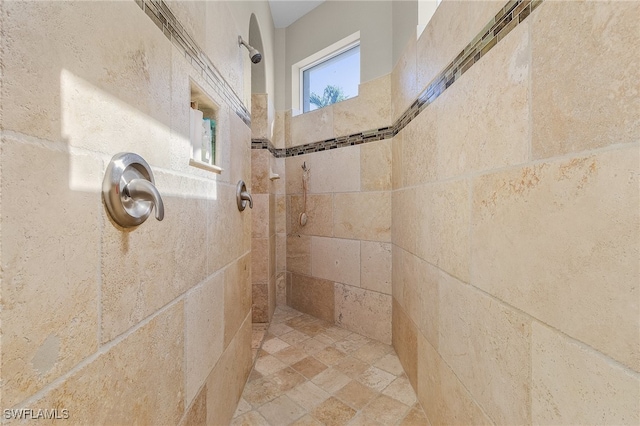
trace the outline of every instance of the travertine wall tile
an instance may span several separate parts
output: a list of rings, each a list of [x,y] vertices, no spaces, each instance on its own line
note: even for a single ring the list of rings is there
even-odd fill
[[[70,188],[69,174],[73,164],[78,180],[100,186],[102,161],[86,155],[73,155],[27,144],[3,136],[0,156],[2,207],[2,250],[1,254],[2,282],[2,309],[0,313],[3,339],[0,355],[3,386],[2,404],[7,407],[12,406],[71,369],[74,365],[97,349],[98,307],[95,302],[99,291],[98,276],[101,215],[103,211],[99,198],[90,193]]]
[[[303,172],[302,167],[305,162],[309,172],[309,184],[308,189],[309,193],[360,192],[360,147],[343,148],[286,158],[287,194],[302,194],[302,180]]]
[[[235,93],[242,97],[245,104],[249,105],[251,98],[249,94],[244,93],[245,72],[251,71],[244,67],[246,52],[238,48],[237,35],[246,33],[238,25],[229,5],[225,2],[206,2],[207,22],[212,21],[216,25],[206,25],[206,43],[202,47],[207,55],[213,60],[218,71]]]
[[[334,235],[337,237],[389,242],[391,241],[391,194],[388,190],[383,192],[365,192],[334,194]]]
[[[388,74],[374,80],[359,85],[359,92],[358,96],[341,102],[336,103],[328,107],[333,109],[333,124],[335,137],[348,135],[364,131],[385,127],[391,124],[391,106],[389,101],[391,98],[391,76]]]
[[[2,106],[11,104],[13,113],[2,115],[2,241],[3,301],[2,314],[2,405],[16,406],[37,394],[44,407],[67,407],[73,419],[91,419],[98,423],[177,424],[197,393],[202,394],[202,382],[242,322],[251,306],[250,288],[251,212],[239,213],[235,205],[235,184],[240,177],[251,186],[250,129],[227,104],[135,1],[131,3],[25,4],[2,5],[2,29],[18,36],[2,38]],[[165,205],[165,219],[159,222],[151,218],[141,227],[123,230],[111,221],[102,204],[100,192],[104,170],[109,159],[118,151],[136,152],[149,161]],[[238,31],[227,5],[173,5],[173,9],[199,45],[205,46],[204,32],[222,31],[216,42],[239,60],[222,63],[223,54],[210,56],[221,72],[235,77],[226,83],[243,97],[243,53],[236,44]],[[220,164],[225,170],[221,175],[189,167],[188,117],[191,79],[218,104]],[[242,361],[243,348],[237,347],[223,368],[237,371]],[[211,8],[214,21],[230,19],[210,30],[202,26]],[[200,418],[207,404],[199,398],[193,417]],[[241,390],[248,373],[248,368],[232,385]],[[73,368],[72,372],[42,392],[42,387]],[[209,405],[213,407],[223,398],[217,394]],[[275,227],[268,227],[268,236],[275,236]],[[24,187],[39,188],[32,195]],[[230,273],[240,262],[242,271]],[[17,380],[6,372],[20,372]]]
[[[270,187],[269,173],[271,154],[268,150],[259,149],[251,149],[251,192],[255,199],[255,194],[265,194],[269,193]],[[249,184],[246,180],[244,181]]]
[[[265,238],[254,238],[252,242],[251,263],[252,283],[266,283],[269,278],[269,239]]]
[[[439,334],[439,312],[440,302],[439,291],[440,283],[444,281],[444,273],[437,268],[409,252],[397,247],[401,261],[394,266],[402,270],[400,279],[402,290],[401,294],[393,294],[401,304],[407,314],[422,333],[429,341],[434,348],[438,348]]]
[[[640,247],[637,231],[640,226],[638,181],[640,174],[640,151],[636,144],[628,148],[505,171],[476,179],[473,187],[472,266],[473,284],[543,321],[588,344],[640,372],[640,337],[638,321],[638,305],[628,303],[639,298],[637,282],[640,274],[637,258]],[[611,333],[611,324],[616,324],[616,333]]]
[[[277,275],[276,280],[276,306],[282,305],[287,305],[286,288],[286,272],[282,272]]]
[[[392,265],[391,244],[378,242],[360,241],[361,265],[361,280],[360,287],[386,294],[391,294]]]
[[[311,274],[311,241],[312,237],[303,235],[299,235],[295,235],[287,236],[286,241],[286,254],[287,252],[286,260],[287,272],[293,272],[309,275]]]
[[[436,167],[439,179],[462,175],[471,171],[481,171],[527,162],[529,155],[529,72],[531,56],[529,42],[529,26],[527,21],[517,27],[504,40],[493,48],[484,59],[473,66],[429,107],[437,109],[437,157]]]
[[[312,237],[311,242],[311,275],[336,282],[357,286],[360,286],[360,241],[333,238],[317,237]]]
[[[202,426],[206,425],[207,409],[206,403],[207,397],[207,390],[206,385],[200,389],[197,395],[192,402],[191,407],[187,408],[187,412],[179,425],[182,426]]]
[[[269,231],[269,227],[271,223],[270,219],[269,198],[270,198],[269,194],[252,194],[253,203],[253,207],[251,210],[252,228],[252,238],[255,239],[266,238],[270,235]]]
[[[434,184],[403,191],[406,211],[410,212],[409,217],[416,220],[403,226],[406,228],[405,234],[410,243],[415,241],[415,254],[465,282],[469,281],[469,252],[470,238],[469,234],[470,214],[469,210],[470,184],[465,179]],[[407,244],[407,250],[412,251],[413,244]]]
[[[392,295],[394,300],[402,306],[404,306],[404,271],[402,264],[404,260],[403,258],[405,253],[403,249],[394,244],[392,246]]]
[[[546,158],[567,153],[582,151],[619,143],[637,142],[640,138],[640,122],[637,118],[640,110],[640,100],[638,84],[640,80],[640,62],[635,52],[640,41],[637,20],[633,18],[640,13],[640,4],[633,2],[616,3],[602,2],[569,3],[559,2],[550,2],[542,5],[532,17],[532,127],[532,153],[534,158]],[[592,34],[600,34],[596,39]]]
[[[273,137],[272,142],[275,148],[280,149],[285,148],[285,111],[276,111],[273,126]]]
[[[269,322],[269,287],[267,283],[252,284],[252,323],[264,323]]]
[[[254,94],[251,95],[251,139],[271,139],[271,135],[268,118],[268,94]],[[261,151],[265,150],[258,150]]]
[[[207,236],[210,248],[208,259],[208,273],[214,273],[244,253],[246,243],[251,244],[251,217],[250,208],[240,213],[237,207],[235,185],[217,185],[215,189],[216,199],[207,204],[208,221]],[[224,251],[218,248],[224,244]],[[242,239],[238,234],[242,231]],[[246,229],[248,235],[244,234]]]
[[[535,321],[532,327],[532,423],[537,424],[590,424],[596,421],[603,424],[637,424],[640,420],[640,379],[637,374],[633,373],[582,344],[571,339]]]
[[[282,233],[281,235],[280,233],[276,235],[276,274],[286,271],[287,255],[286,251],[286,247],[287,239],[286,234]]]
[[[377,340],[387,344],[391,344],[391,297],[392,296],[347,285],[335,283],[335,323],[340,326],[352,331]]]
[[[230,154],[232,159],[229,169],[230,182],[235,186],[239,180],[244,180],[250,192],[253,190],[249,187],[252,181],[251,176],[251,149],[250,130],[244,122],[235,114],[230,114],[229,126],[230,132]],[[267,189],[265,192],[269,192]]]
[[[290,198],[290,212],[288,234],[298,234],[322,236],[333,236],[333,196],[330,194],[308,194],[306,197],[306,210],[304,205],[305,201],[303,195],[292,195]],[[305,211],[307,218],[306,224],[303,227],[300,222],[300,215]]]
[[[291,274],[291,284],[287,288],[287,304],[300,311],[327,321],[334,321],[334,284],[332,281],[296,274],[296,273]]]
[[[438,163],[439,145],[436,140],[438,123],[437,116],[438,108],[432,106],[426,109],[407,125],[402,132],[402,144],[398,160],[398,169],[393,171],[398,174],[396,187],[407,186],[412,186],[437,180],[438,172],[441,167]],[[449,141],[442,141],[444,145],[452,143]]]
[[[391,74],[391,88],[392,120],[394,123],[415,100],[419,94],[417,87],[416,58],[416,37],[410,37],[404,50],[398,61],[395,65]]]
[[[147,220],[145,225],[128,232],[123,232],[121,228],[111,222],[108,213],[104,210],[105,222],[101,245],[102,257],[101,314],[101,341],[108,342],[177,297],[206,276],[207,252],[201,248],[206,245],[207,232],[206,207],[207,201],[174,197],[164,195],[163,200],[166,211],[176,214],[166,214],[164,221]],[[171,186],[184,189],[189,186],[189,179],[156,172],[156,185],[163,194]]]
[[[372,142],[364,144],[360,147],[361,152],[360,156],[361,186],[361,191],[380,191],[391,190],[391,182],[392,176],[391,172],[392,160],[391,140],[384,140],[382,141]]]
[[[403,136],[405,133],[404,129],[394,136],[392,140],[392,168],[391,172],[392,180],[392,189],[395,190],[401,188],[403,185],[403,178],[404,172],[403,168],[409,165],[403,162]]]
[[[529,408],[531,376],[531,320],[517,311],[490,298],[471,286],[461,283],[453,278],[444,276],[439,289],[439,335],[438,352],[475,399],[495,422],[501,424],[531,424]]]
[[[417,395],[431,424],[460,424],[489,425],[495,423],[486,416],[482,409],[475,401],[454,373],[442,359],[438,353],[420,333],[418,333],[417,352],[418,368],[418,378]]]
[[[333,124],[333,108],[329,107],[325,107],[317,110],[295,116],[291,118],[291,142],[290,146],[297,146],[324,140],[329,139],[334,137]]]
[[[413,323],[404,311],[395,298],[392,297],[392,344],[398,355],[398,357],[414,389],[418,389],[418,344],[417,339],[418,333]]]
[[[63,407],[68,410],[73,419],[92,419],[92,422],[126,424],[135,419],[153,424],[170,423],[177,424],[184,412],[183,346],[184,304],[180,302],[168,308],[129,336],[119,344],[111,348],[42,396],[35,404],[39,407]],[[157,392],[166,389],[171,391]]]
[[[288,221],[287,212],[287,195],[276,195],[275,208],[275,232],[279,234],[287,232],[287,219]]]
[[[104,3],[96,4],[13,3],[5,5],[4,13],[11,18],[5,19],[3,31],[14,35],[3,39],[3,80],[13,82],[2,86],[3,104],[15,106],[4,110],[2,118],[2,129],[15,131],[53,141],[65,140],[68,145],[86,148],[105,153],[128,151],[132,140],[136,140],[138,153],[152,164],[166,165],[170,164],[169,150],[157,149],[158,144],[169,144],[169,120],[171,64],[171,46],[164,35],[145,17],[140,15],[140,9],[135,3],[127,4]],[[117,16],[119,19],[103,19],[104,16]]]
[[[185,356],[186,360],[185,385],[186,400],[188,404],[193,400],[222,353],[224,341],[224,273],[220,272],[210,278],[187,294],[185,302]]]
[[[184,2],[177,0],[168,0],[166,3],[172,12],[190,36],[201,46],[205,46],[206,40],[207,23],[206,16],[207,11],[206,7],[206,3],[200,2]]]
[[[223,353],[207,380],[206,387],[208,392],[207,397],[207,424],[230,424],[233,415],[252,367],[251,342],[251,317],[247,314],[229,345]]]
[[[251,309],[251,254],[247,254],[229,266],[224,271],[224,347],[227,348],[231,339],[235,336],[243,321]]]
[[[441,3],[417,42],[417,90],[422,91],[465,47],[485,26],[506,3],[501,0],[468,1],[467,2],[445,1]]]

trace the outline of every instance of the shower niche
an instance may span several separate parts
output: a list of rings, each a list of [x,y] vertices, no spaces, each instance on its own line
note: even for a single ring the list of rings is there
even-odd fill
[[[218,138],[218,116],[219,106],[207,96],[203,89],[190,80],[190,131],[189,135],[190,139],[190,156],[189,165],[217,173],[221,173],[224,170],[218,166],[220,156]]]

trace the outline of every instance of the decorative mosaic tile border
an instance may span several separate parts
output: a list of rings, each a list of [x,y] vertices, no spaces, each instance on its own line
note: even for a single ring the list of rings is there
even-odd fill
[[[268,140],[252,140],[252,149],[267,149],[278,157],[288,157],[361,144],[391,138],[399,132],[423,111],[428,105],[432,103],[447,89],[485,55],[514,28],[521,23],[541,4],[544,0],[509,0],[485,26],[482,30],[428,86],[412,104],[391,127],[370,130],[346,136],[283,149],[275,149]]]
[[[163,0],[134,0],[138,5],[174,45],[184,53],[185,57],[211,87],[243,121],[249,126],[251,121],[250,114],[237,95],[225,80],[204,52],[191,37],[170,10]]]

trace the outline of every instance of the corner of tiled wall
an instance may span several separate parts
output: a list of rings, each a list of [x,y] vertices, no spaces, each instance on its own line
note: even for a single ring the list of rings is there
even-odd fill
[[[241,214],[235,205],[235,179],[250,177],[250,129],[238,114],[240,102],[215,84],[210,75],[197,68],[213,59],[223,74],[241,75],[234,58],[209,48],[202,10],[216,5],[176,3],[170,5],[140,1],[120,3],[2,3],[2,34],[2,59],[3,66],[1,186],[2,202],[2,335],[1,359],[2,407],[65,407],[73,419],[90,419],[95,423],[177,423],[208,415],[211,423],[228,423],[250,369],[251,291],[250,284],[251,212]],[[112,156],[119,151],[137,152],[150,163],[166,208],[163,222],[151,218],[138,228],[125,230],[111,222],[101,200],[102,176]],[[201,86],[219,107],[219,139],[223,172],[220,176],[188,166],[190,79]],[[227,9],[219,9],[213,16],[226,42],[237,55],[236,29]],[[207,50],[189,57],[193,39]],[[239,94],[243,88],[228,80]]]
[[[609,91],[608,87],[630,87],[640,76],[628,52],[640,42],[637,22],[629,17],[640,13],[638,4],[625,3],[524,2],[443,2],[415,46],[412,41],[393,72],[393,103],[399,113],[471,42],[484,47],[480,58],[431,102],[393,138],[392,211],[393,267],[393,343],[431,423],[638,423],[640,410],[640,334],[637,308],[623,301],[637,298],[638,267],[629,255],[638,252],[638,214],[639,126],[628,114],[638,109],[637,98],[624,91]],[[474,38],[505,17],[512,20],[497,29],[495,40]],[[414,90],[402,77],[416,56],[417,85]],[[600,34],[596,43],[589,34]]]

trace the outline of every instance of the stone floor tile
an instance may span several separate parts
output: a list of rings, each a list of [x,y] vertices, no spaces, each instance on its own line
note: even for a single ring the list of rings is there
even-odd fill
[[[277,324],[273,324],[269,327],[269,331],[276,336],[281,336],[279,335],[285,334],[293,330],[294,329],[290,327],[285,324],[279,323]]]
[[[402,375],[389,384],[382,392],[383,394],[395,399],[409,406],[413,406],[417,400],[415,392],[408,379],[405,375]]]
[[[323,426],[323,423],[320,422],[311,416],[311,415],[307,414],[301,418],[291,425],[292,426]]]
[[[289,332],[281,335],[280,334],[279,338],[287,343],[291,345],[296,345],[294,344],[300,343],[310,338],[311,337],[307,335],[296,330],[293,330]]]
[[[273,354],[283,349],[287,348],[291,345],[287,343],[276,337],[272,339],[265,341],[262,345],[262,349],[268,353]]]
[[[233,425],[268,425],[272,426],[289,425],[364,425],[369,426],[402,424],[406,426],[427,424],[427,419],[392,347],[305,314],[300,313],[291,308],[278,306],[268,329],[265,324],[253,324],[252,343],[255,363],[234,416]]]
[[[296,420],[306,414],[306,410],[295,403],[288,397],[285,395],[281,395],[281,396],[265,404],[261,407],[258,410],[271,425],[288,425]]]
[[[269,376],[270,381],[277,385],[280,392],[285,392],[293,388],[306,381],[306,378],[291,368],[287,367]]]
[[[367,417],[360,413],[360,414],[356,415],[348,424],[348,426],[383,426],[382,424],[374,420]]]
[[[235,413],[234,414],[234,418],[244,414],[252,410],[252,406],[243,398],[241,398],[239,402]]]
[[[341,389],[334,394],[339,399],[357,410],[360,410],[372,400],[379,395],[379,393],[364,385],[354,380],[352,380]]]
[[[256,411],[251,411],[240,416],[233,419],[231,423],[232,426],[272,426],[261,414]]]
[[[297,346],[290,346],[274,354],[275,357],[286,364],[289,365],[293,364],[307,357],[308,355],[303,349]]]
[[[347,357],[337,363],[334,367],[339,371],[354,379],[362,374],[366,370],[371,367],[369,365],[357,359],[351,357]]]
[[[345,425],[356,415],[356,410],[353,409],[340,401],[334,397],[331,397],[312,410],[311,415],[327,426],[340,426]]]
[[[384,344],[379,342],[372,342],[364,345],[355,351],[353,352],[352,356],[365,362],[369,364],[373,364],[385,356],[389,353],[393,351],[393,348],[389,345]]]
[[[321,351],[330,345],[329,344],[321,341],[314,338],[309,339],[299,343],[299,346],[305,350],[308,354],[313,355]]]
[[[405,372],[404,371],[399,359],[395,353],[391,353],[386,355],[374,364],[374,366],[386,371],[397,376]]]
[[[254,367],[257,371],[266,376],[282,369],[286,367],[284,363],[273,356],[269,355],[261,357],[259,355]]]
[[[370,367],[357,377],[357,380],[361,383],[379,392],[380,392],[396,379],[396,376],[389,373],[376,367]]]
[[[279,396],[281,392],[276,384],[270,381],[267,377],[265,377],[252,381],[247,384],[243,392],[243,398],[254,407],[258,407],[267,402]]]
[[[426,426],[429,424],[427,419],[423,411],[413,408],[409,412],[402,421],[399,425],[402,426]]]
[[[345,358],[346,354],[333,346],[330,346],[315,354],[315,358],[319,360],[325,364],[329,366],[334,365],[340,361]]]
[[[332,394],[340,389],[350,381],[350,377],[349,377],[333,367],[331,367],[321,373],[315,377],[312,381],[317,385],[328,393]]]
[[[306,381],[287,392],[287,396],[299,405],[309,411],[316,407],[330,397],[329,393],[328,393],[310,381]]]
[[[303,359],[292,365],[293,368],[304,376],[308,379],[311,379],[323,371],[327,369],[327,366],[316,359],[310,356]]]
[[[383,424],[395,424],[406,415],[410,408],[410,407],[396,400],[385,395],[380,395],[362,410],[362,414],[372,419],[375,419]]]

